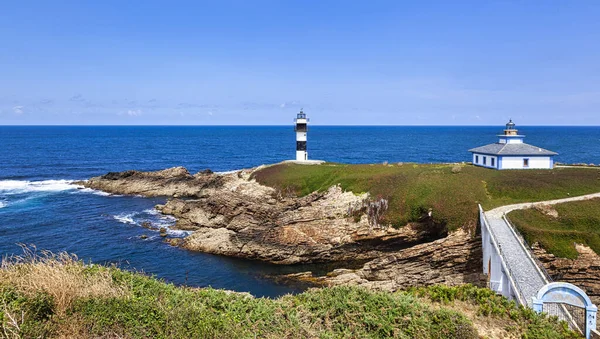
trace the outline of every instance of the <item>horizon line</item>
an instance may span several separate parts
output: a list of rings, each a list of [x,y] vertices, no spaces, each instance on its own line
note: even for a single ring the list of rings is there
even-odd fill
[[[7,124],[5,125],[0,125],[0,127],[293,127],[293,124],[211,124],[197,125],[191,124],[187,125],[167,124]],[[334,125],[325,124],[321,125],[310,125],[310,127],[501,127],[504,125],[466,125],[456,124],[440,125],[432,124],[433,125],[415,124],[402,125],[396,124],[384,124],[380,125],[374,124],[363,124],[365,125],[354,124]],[[525,124],[517,126],[530,127],[600,127],[600,125],[561,125],[557,124],[553,125],[530,125]]]

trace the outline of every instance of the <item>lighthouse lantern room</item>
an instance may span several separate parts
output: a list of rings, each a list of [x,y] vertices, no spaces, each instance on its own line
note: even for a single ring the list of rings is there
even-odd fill
[[[307,142],[307,125],[309,121],[306,116],[302,109],[301,109],[297,116],[295,120],[296,142],[296,161],[308,161]]]

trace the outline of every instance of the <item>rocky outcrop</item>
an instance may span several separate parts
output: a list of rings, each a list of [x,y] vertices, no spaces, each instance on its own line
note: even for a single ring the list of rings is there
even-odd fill
[[[474,238],[463,230],[459,230],[442,239],[389,253],[366,263],[362,268],[354,270],[344,269],[337,269],[323,277],[315,277],[309,272],[291,275],[302,280],[311,281],[317,284],[330,286],[337,285],[357,285],[377,290],[394,291],[412,286],[421,286],[435,284],[458,285],[466,283],[470,283],[481,286],[485,285],[486,277],[481,272],[481,238]]]
[[[581,244],[576,244],[576,249],[579,255],[576,259],[567,259],[557,257],[543,249],[537,242],[532,245],[532,250],[534,254],[542,263],[553,280],[558,281],[571,283],[583,289],[596,305],[600,304],[600,256],[594,252],[591,248]]]
[[[119,172],[111,172],[103,176],[92,178],[90,180],[76,183],[91,188],[96,189],[115,194],[141,195],[149,197],[158,196],[181,197],[199,197],[206,188],[214,188],[222,186],[221,176],[215,175],[209,171],[201,172],[195,175],[191,175],[184,167],[175,167],[173,168],[152,172],[131,171]]]
[[[448,236],[445,226],[436,224],[425,214],[420,222],[407,225],[399,229],[385,226],[375,226],[369,220],[367,206],[372,205],[368,194],[345,192],[338,186],[333,186],[324,192],[315,192],[303,197],[284,195],[251,179],[253,170],[245,170],[231,173],[219,174],[207,171],[192,175],[182,167],[155,172],[130,171],[110,174],[81,183],[87,187],[112,193],[170,197],[166,204],[156,206],[162,213],[175,216],[178,221],[175,227],[194,232],[176,245],[192,250],[237,257],[261,260],[279,264],[338,262],[368,262],[359,270],[337,270],[327,277],[310,279],[329,285],[346,284],[363,285],[371,288],[393,290],[401,287],[439,283],[455,284],[480,281],[481,259],[480,241],[461,230]]]

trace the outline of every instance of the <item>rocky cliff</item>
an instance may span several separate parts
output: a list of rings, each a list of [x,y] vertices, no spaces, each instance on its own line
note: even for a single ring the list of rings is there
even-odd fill
[[[311,272],[289,275],[293,278],[310,281],[325,286],[345,285],[362,286],[373,290],[394,291],[413,286],[422,286],[435,284],[458,285],[468,283],[484,286],[486,279],[481,272],[481,238],[474,238],[463,230],[459,230],[441,239],[428,243],[421,244],[405,249],[386,253],[375,259],[366,263],[361,269],[337,269],[322,277],[315,277]]]
[[[600,256],[595,253],[592,249],[584,245],[576,244],[576,249],[579,255],[576,259],[567,259],[557,257],[541,248],[538,243],[533,243],[532,248],[533,252],[537,258],[541,261],[547,271],[555,281],[569,282],[583,289],[596,305],[600,304]]]
[[[420,222],[407,225],[399,229],[370,223],[368,207],[371,201],[369,195],[345,192],[338,186],[333,186],[324,192],[315,192],[303,197],[295,197],[262,185],[251,179],[253,169],[224,174],[207,171],[192,175],[186,169],[179,167],[156,172],[129,171],[104,175],[81,183],[87,187],[117,194],[134,194],[146,196],[170,196],[166,204],[157,206],[162,213],[176,216],[178,228],[193,231],[179,246],[192,250],[266,261],[278,264],[284,264],[357,261],[367,262],[361,269],[353,271],[343,270],[333,272],[330,276],[316,279],[325,284],[357,284],[382,289],[393,290],[402,286],[441,283],[455,284],[467,282],[480,282],[480,241],[461,230],[448,235],[445,226],[436,224],[425,215]]]

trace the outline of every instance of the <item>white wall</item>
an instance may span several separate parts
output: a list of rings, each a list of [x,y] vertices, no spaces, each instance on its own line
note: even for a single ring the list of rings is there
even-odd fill
[[[496,241],[493,234],[491,232],[483,211],[479,204],[482,245],[483,255],[483,273],[488,275],[488,287],[498,293],[521,304],[524,303],[519,298],[514,282],[509,275],[506,264],[503,259]]]
[[[296,141],[307,141],[307,133],[305,132],[296,132]]]
[[[552,164],[551,157],[547,156],[514,156],[508,157],[504,156],[506,157],[502,157],[501,165],[501,169],[525,169],[523,168],[532,169],[552,169]],[[529,166],[524,168],[523,163],[525,158],[529,159]]]
[[[502,144],[516,144],[523,143],[523,141],[524,137],[520,136],[518,137],[514,137],[500,136],[499,139],[499,143]]]
[[[308,160],[308,158],[307,151],[296,151],[296,159],[297,161],[301,161]]]
[[[498,164],[498,160],[496,156],[485,155],[481,154],[473,153],[473,161],[472,159],[473,164],[484,167],[493,168],[497,168]],[[486,162],[484,166],[483,159],[485,156],[486,160]],[[492,164],[492,159],[494,159],[494,163],[492,167]]]

